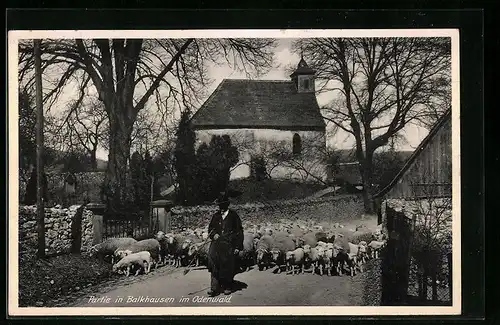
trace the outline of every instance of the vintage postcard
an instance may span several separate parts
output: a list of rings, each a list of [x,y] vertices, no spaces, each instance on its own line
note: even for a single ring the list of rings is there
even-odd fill
[[[9,316],[109,315],[460,315],[461,308],[459,31],[450,29],[364,30],[180,30],[10,31],[8,35],[9,147]]]

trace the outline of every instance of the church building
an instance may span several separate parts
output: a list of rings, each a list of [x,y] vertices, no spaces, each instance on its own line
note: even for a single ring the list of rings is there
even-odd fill
[[[323,155],[326,149],[325,124],[318,105],[315,92],[315,71],[309,67],[302,57],[296,69],[290,76],[290,80],[266,80],[224,79],[196,113],[192,117],[191,122],[197,137],[197,144],[208,143],[213,135],[228,135],[239,151],[240,161],[231,173],[231,178],[245,178],[251,175],[250,161],[259,155],[267,161],[268,172],[272,178],[288,178],[307,181],[322,180],[326,178],[326,163]]]

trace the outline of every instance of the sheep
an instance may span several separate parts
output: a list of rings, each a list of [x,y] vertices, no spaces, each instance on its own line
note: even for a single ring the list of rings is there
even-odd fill
[[[268,227],[264,229],[263,235],[267,235],[272,236],[274,232],[272,228]]]
[[[167,264],[170,265],[174,262],[173,261],[174,256],[173,256],[177,242],[175,236],[171,233],[164,234],[163,232],[159,232],[160,236],[157,235],[157,239],[159,242],[161,246],[161,255],[163,259],[163,264]]]
[[[346,237],[342,234],[337,234],[335,239],[333,242],[334,246],[340,249],[342,249],[348,251],[349,249],[348,241]]]
[[[332,275],[331,274],[332,263],[336,255],[334,251],[334,248],[332,247],[325,246],[324,248],[324,252],[322,256],[320,256],[320,263],[326,270],[328,276]]]
[[[336,237],[334,233],[332,232],[328,232],[327,235],[327,243],[333,243]]]
[[[314,274],[317,268],[321,269],[320,270],[320,274],[322,275],[323,273],[323,269],[320,262],[321,259],[324,254],[324,248],[320,246],[315,247],[311,248],[310,246],[306,244],[304,248],[305,257],[305,261],[306,263],[310,263],[312,267],[312,273]]]
[[[187,254],[186,259],[187,262],[190,263],[194,260],[196,262],[196,266],[200,265],[199,264],[199,260],[197,257],[197,252],[199,247],[198,243],[199,245],[202,241],[201,238],[195,237],[189,237],[185,240],[189,245]]]
[[[318,241],[316,237],[315,233],[309,232],[310,233],[306,233],[303,237],[302,235],[302,240],[304,244],[304,245],[308,245],[312,247],[314,247],[316,246]]]
[[[271,257],[270,252],[274,244],[274,240],[271,236],[265,235],[263,235],[259,240],[256,245],[256,252],[257,258],[256,256],[258,266],[260,271],[269,267],[271,261]]]
[[[194,231],[194,233],[198,238],[202,239],[203,229],[200,228],[196,228]]]
[[[328,242],[328,237],[326,233],[322,231],[320,231],[315,233],[316,240],[319,242],[319,241],[326,242],[324,243]]]
[[[155,270],[159,261],[161,248],[160,243],[155,239],[144,239],[146,240],[139,241],[130,245],[123,247],[118,248],[115,252],[115,256],[122,258],[133,253],[144,251],[148,251],[151,255],[152,258],[155,262]]]
[[[246,271],[250,269],[250,267],[254,264],[256,264],[255,244],[255,237],[252,233],[246,232],[244,233],[243,246],[243,250],[238,253],[239,262],[241,263],[241,267]]]
[[[173,248],[174,266],[176,267],[180,267],[185,262],[189,252],[189,248],[193,242],[192,238],[189,238],[181,235],[177,235],[173,237],[175,238],[175,244]]]
[[[352,253],[348,253],[347,255],[347,259],[346,263],[349,269],[351,277],[352,275],[353,277],[356,273],[356,265],[358,264],[357,259],[357,254]]]
[[[364,241],[371,241],[373,236],[372,232],[366,229],[362,228],[361,230],[355,231],[355,232],[351,234],[350,239],[351,242],[355,244],[359,244],[359,242]]]
[[[208,256],[209,252],[209,247],[208,242],[204,242],[199,241],[192,243],[189,246],[187,256],[188,257],[190,262],[195,261],[195,266],[197,267],[201,264],[207,265]]]
[[[295,244],[295,248],[299,248],[303,246],[304,244],[303,240],[302,239],[297,237],[293,234],[289,234],[289,236],[287,237],[289,237],[293,240]]]
[[[277,265],[277,273],[281,273],[281,269],[285,262],[285,254],[287,251],[291,251],[295,249],[295,242],[289,236],[282,234],[278,234],[275,236],[273,236],[274,240],[274,244],[271,249],[271,253],[273,258],[273,262]]]
[[[162,231],[159,231],[156,235],[156,239],[160,244],[160,256],[159,261],[160,259],[160,264],[165,265],[167,264],[168,258],[168,241],[170,237]]]
[[[305,233],[306,233],[304,229],[299,227],[300,226],[295,226],[291,228],[290,233],[296,237],[297,238],[299,238],[305,235]]]
[[[379,252],[385,245],[387,243],[384,241],[371,241],[368,245],[369,249],[370,247],[371,254],[371,258],[378,258]]]
[[[199,265],[203,265],[208,266],[209,247],[210,247],[207,242],[199,242],[201,243],[196,243],[190,246],[188,255],[190,256],[194,256],[195,260],[195,266],[198,267]]]
[[[360,271],[363,272],[361,266],[363,264],[366,262],[368,255],[367,243],[365,241],[361,241],[358,245],[358,258],[359,258],[358,262],[360,265]]]
[[[350,242],[348,242],[349,248],[348,253],[350,254],[357,255],[359,250],[359,246],[354,244]]]
[[[139,266],[139,268],[135,274],[137,276],[142,268],[147,275],[150,271],[150,268],[153,261],[151,254],[147,251],[139,251],[141,252],[132,253],[126,256],[119,261],[113,265],[112,271],[117,273],[121,273],[122,269],[126,268],[126,276],[129,277],[132,266]]]
[[[317,246],[320,246],[326,248],[327,246],[327,242],[319,241],[317,242]]]
[[[349,256],[349,265],[348,265],[350,269],[356,267],[361,271],[359,272],[363,272],[363,263],[365,262],[366,252],[366,242],[362,241],[364,242],[359,242],[361,243],[357,245],[350,243],[349,244],[349,251],[347,252]],[[352,269],[350,273],[353,273]]]
[[[114,264],[114,253],[118,248],[132,244],[138,242],[132,238],[108,238],[103,242],[99,244],[95,245],[90,248],[90,256],[97,256],[102,259],[105,257],[111,256],[111,263]]]
[[[304,261],[305,255],[304,250],[305,249],[301,248],[294,249],[296,250],[286,252],[286,258],[285,258],[287,265],[287,271],[292,271],[292,274],[295,274],[295,267],[297,266],[300,268],[296,271],[299,272],[304,273]]]
[[[349,266],[350,264],[350,258],[347,251],[340,247],[336,246],[333,248],[337,250],[337,254],[335,259],[334,260],[334,264],[336,271],[339,276],[342,276],[344,267],[345,265]]]

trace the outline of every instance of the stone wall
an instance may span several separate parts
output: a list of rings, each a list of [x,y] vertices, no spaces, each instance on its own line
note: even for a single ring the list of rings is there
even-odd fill
[[[335,223],[354,219],[360,217],[364,212],[362,198],[358,196],[348,195],[344,196],[339,196],[309,199],[278,200],[274,201],[231,205],[231,208],[235,210],[240,216],[244,224],[275,223],[283,219],[294,221],[298,219],[303,220],[313,220],[317,222]],[[184,227],[204,227],[208,224],[213,213],[217,211],[217,206],[197,206],[193,207],[175,207],[171,209],[172,215],[172,230]]]
[[[45,232],[46,253],[49,255],[70,252],[72,244],[72,238],[71,227],[73,219],[77,211],[78,205],[75,205],[68,208],[45,208]],[[36,206],[20,206],[19,211],[19,245],[20,253],[34,253],[37,249],[37,211]],[[82,227],[81,236],[82,237],[81,250],[83,252],[87,251],[92,245],[93,236],[92,221],[93,215],[91,211],[84,209],[81,223]]]

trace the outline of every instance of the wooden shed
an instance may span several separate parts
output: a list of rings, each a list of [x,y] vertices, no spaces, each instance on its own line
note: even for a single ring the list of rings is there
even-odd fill
[[[377,200],[393,199],[408,199],[415,200],[429,198],[438,198],[451,197],[452,191],[452,151],[451,110],[449,110],[439,119],[435,125],[409,158],[403,167],[389,184],[374,196]]]

